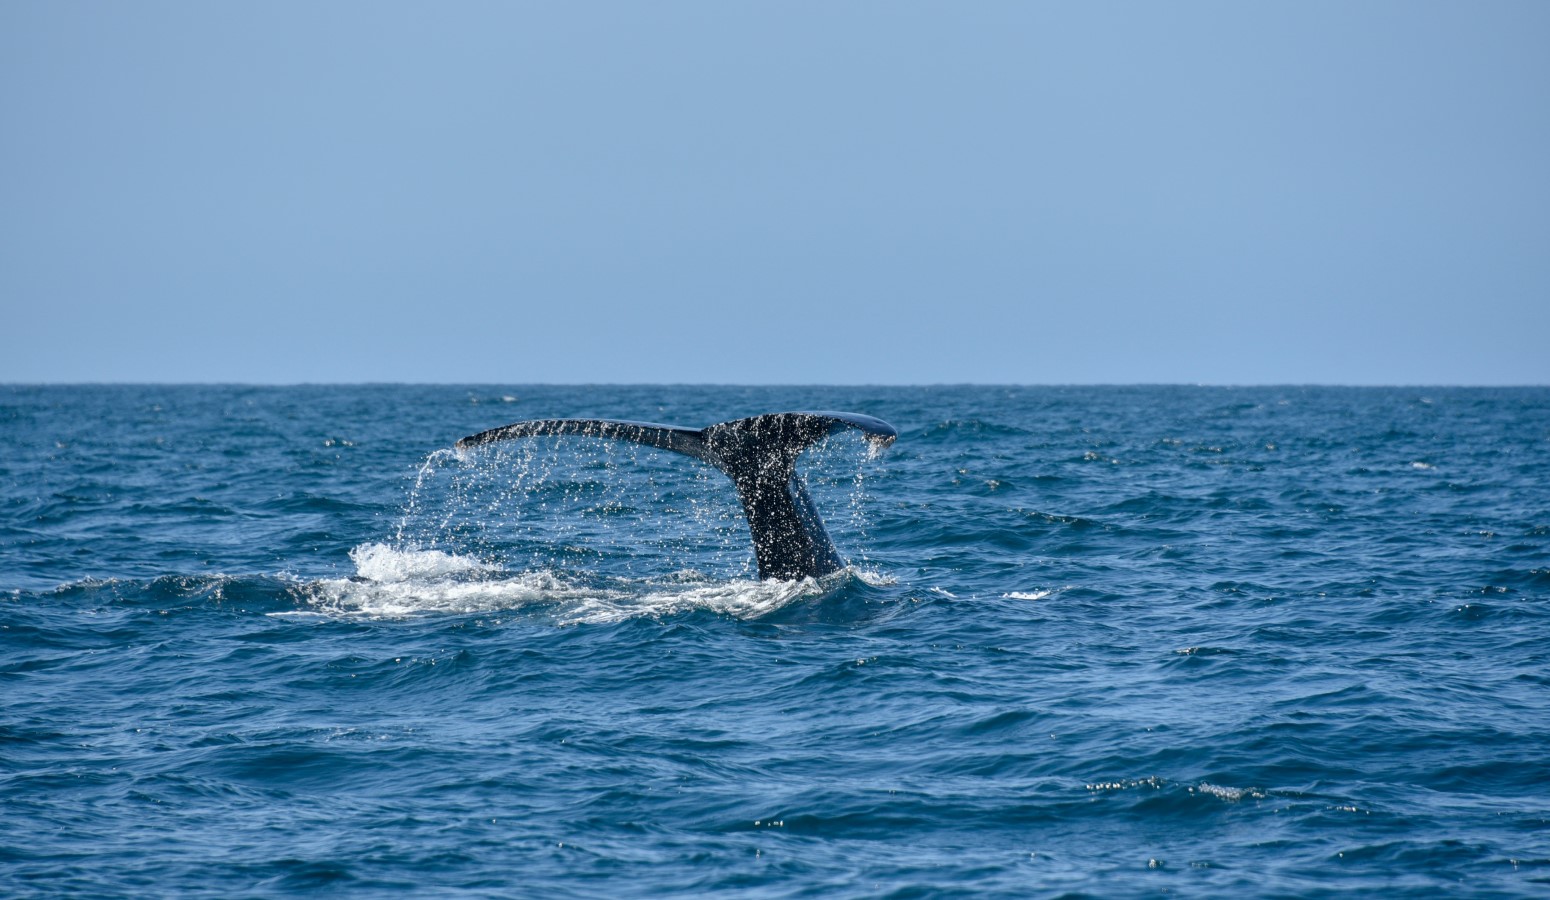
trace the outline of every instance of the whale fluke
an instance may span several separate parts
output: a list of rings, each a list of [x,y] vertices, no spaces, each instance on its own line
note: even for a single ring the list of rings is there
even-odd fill
[[[460,439],[455,446],[461,450],[508,439],[549,435],[569,435],[622,440],[685,454],[710,463],[733,480],[748,521],[761,579],[788,579],[823,576],[842,569],[844,564],[794,467],[799,453],[829,434],[852,428],[862,431],[867,440],[881,447],[892,443],[898,434],[891,424],[866,415],[831,412],[790,412],[761,415],[717,424],[699,430],[642,422],[595,419],[549,419],[518,422]]]

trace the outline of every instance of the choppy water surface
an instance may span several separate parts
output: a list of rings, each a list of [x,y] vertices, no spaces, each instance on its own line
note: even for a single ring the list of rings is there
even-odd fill
[[[1550,389],[369,387],[0,387],[0,892],[9,895],[286,895],[325,887],[357,895],[580,896],[1320,895],[1337,891],[1517,896],[1550,892]],[[736,498],[725,478],[690,459],[587,439],[534,438],[460,456],[447,450],[457,437],[526,417],[603,416],[698,426],[761,412],[809,408],[854,410],[892,421],[901,437],[875,460],[858,438],[835,437],[808,454],[807,479],[851,570],[818,583],[758,583]]]

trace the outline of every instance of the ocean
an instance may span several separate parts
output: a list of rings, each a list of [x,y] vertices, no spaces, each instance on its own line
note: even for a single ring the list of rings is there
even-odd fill
[[[1550,389],[1327,387],[11,386],[0,392],[0,895],[53,896],[735,897],[1550,896]],[[899,439],[880,454],[853,432],[827,438],[800,461],[807,485],[848,568],[818,581],[761,583],[732,483],[696,459],[579,436],[528,438],[457,453],[456,438],[525,418],[606,417],[698,427],[758,413],[810,409],[861,412],[893,423]]]

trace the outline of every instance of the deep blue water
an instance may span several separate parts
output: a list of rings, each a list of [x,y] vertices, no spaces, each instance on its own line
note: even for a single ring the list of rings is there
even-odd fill
[[[1326,388],[43,387],[0,389],[0,895],[276,896],[326,890],[354,895],[867,897],[1111,895],[1550,895],[1550,389]],[[876,459],[859,439],[839,436],[810,452],[808,482],[851,569],[816,584],[759,583],[731,485],[691,459],[577,438],[516,441],[460,457],[446,450],[457,437],[523,418],[596,415],[698,426],[764,411],[846,409],[892,421],[901,437]]]

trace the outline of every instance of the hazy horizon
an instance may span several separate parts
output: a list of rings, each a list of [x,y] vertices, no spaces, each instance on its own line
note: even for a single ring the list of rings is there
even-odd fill
[[[276,381],[268,382],[246,381],[16,381],[0,383],[4,387],[302,387],[585,387],[660,387],[799,388],[901,388],[920,387],[1047,388],[1152,387],[1255,389],[1271,388],[1434,389],[1532,389],[1550,387],[1544,383],[1469,384],[1465,383],[1371,383],[1364,384],[1325,382],[1237,383],[1187,382],[835,382],[640,382],[446,381]]]

